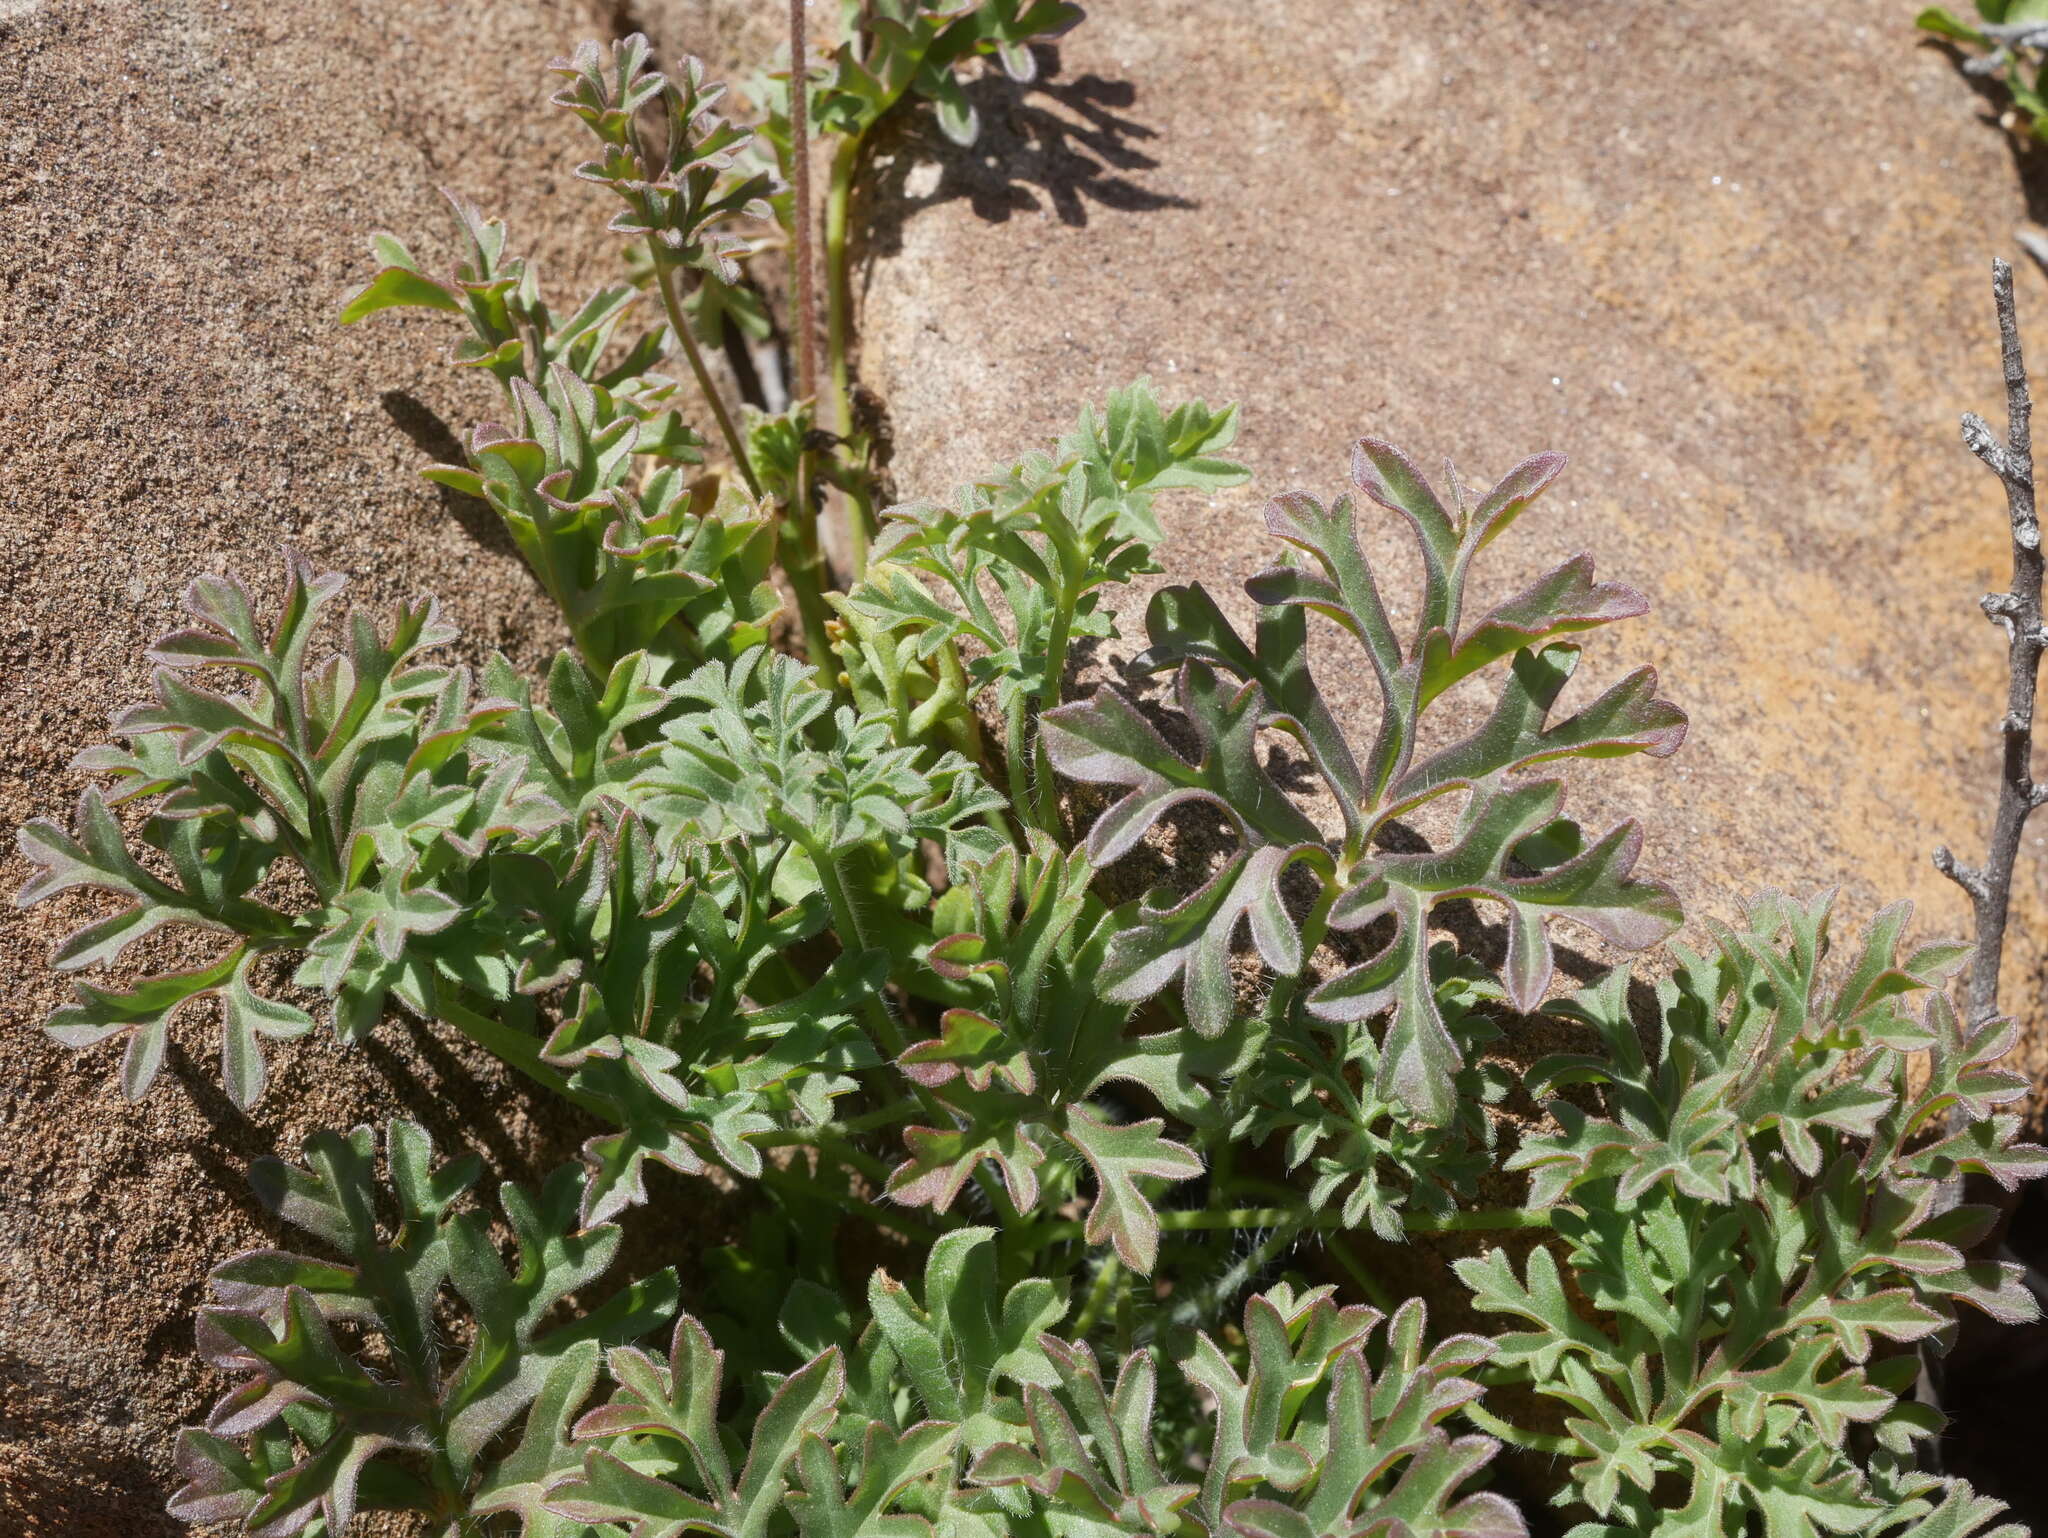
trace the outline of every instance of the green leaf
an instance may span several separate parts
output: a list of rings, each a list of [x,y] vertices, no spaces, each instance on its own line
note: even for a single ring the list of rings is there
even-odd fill
[[[631,1287],[552,1332],[538,1328],[555,1304],[594,1285],[619,1248],[617,1229],[578,1229],[581,1176],[573,1165],[557,1171],[536,1198],[508,1184],[501,1194],[520,1253],[508,1273],[480,1214],[449,1211],[477,1174],[474,1159],[436,1167],[425,1132],[401,1121],[389,1128],[384,1189],[377,1180],[372,1130],[312,1138],[305,1170],[268,1160],[251,1171],[259,1195],[282,1217],[346,1257],[338,1262],[274,1250],[232,1257],[212,1274],[215,1302],[200,1314],[200,1346],[212,1365],[240,1380],[216,1406],[205,1432],[187,1436],[179,1465],[189,1481],[172,1505],[195,1516],[241,1515],[252,1531],[300,1532],[317,1517],[344,1532],[361,1495],[374,1489],[376,1505],[443,1515],[451,1491],[483,1511],[520,1511],[540,1534],[547,1483],[577,1461],[568,1454],[563,1428],[594,1382],[598,1346],[641,1335],[673,1312],[677,1290],[672,1272]],[[469,1308],[458,1361],[436,1317],[446,1283]],[[487,1457],[495,1436],[532,1409],[514,1446]],[[379,1211],[394,1211],[400,1222],[387,1238]]]
[[[379,311],[394,308],[421,308],[461,313],[462,305],[448,287],[408,267],[388,266],[381,270],[345,304],[339,315],[341,324],[353,324]]]
[[[1262,612],[1256,647],[1247,647],[1199,590],[1170,589],[1151,605],[1144,668],[1178,665],[1177,702],[1201,754],[1190,764],[1114,689],[1046,714],[1041,727],[1049,760],[1071,779],[1124,786],[1130,793],[1094,821],[1088,847],[1102,865],[1132,852],[1166,811],[1191,800],[1213,807],[1232,824],[1235,848],[1194,890],[1148,898],[1109,956],[1110,997],[1135,1004],[1180,977],[1187,1016],[1205,1035],[1223,1036],[1237,1011],[1231,960],[1240,920],[1248,918],[1258,957],[1284,980],[1300,973],[1308,945],[1296,913],[1314,913],[1314,941],[1392,917],[1395,929],[1370,959],[1322,982],[1302,1001],[1311,1017],[1343,1027],[1389,1013],[1373,1092],[1402,1102],[1427,1125],[1448,1124],[1462,1055],[1433,999],[1426,924],[1437,903],[1477,897],[1508,908],[1508,1000],[1526,1012],[1542,1001],[1553,968],[1549,920],[1568,917],[1627,949],[1652,945],[1678,925],[1678,904],[1668,888],[1632,877],[1641,837],[1632,823],[1590,840],[1561,815],[1562,785],[1509,778],[1549,759],[1674,752],[1686,719],[1654,694],[1654,673],[1641,668],[1565,721],[1546,724],[1577,659],[1577,646],[1551,639],[1643,612],[1640,594],[1593,582],[1590,559],[1570,560],[1468,626],[1461,621],[1473,557],[1512,523],[1562,470],[1562,456],[1540,455],[1515,468],[1473,508],[1460,485],[1454,514],[1398,449],[1368,438],[1354,450],[1354,480],[1370,499],[1407,520],[1423,555],[1420,634],[1409,648],[1395,634],[1359,537],[1354,506],[1290,492],[1267,504],[1267,528],[1300,554],[1246,584]],[[1330,618],[1362,648],[1380,683],[1381,720],[1368,754],[1352,752],[1304,662],[1308,612]],[[1451,685],[1511,655],[1491,718],[1465,738],[1415,762],[1420,716]],[[1277,732],[1296,738],[1344,821],[1341,841],[1319,831],[1260,759]],[[1399,817],[1452,790],[1468,796],[1450,846],[1439,852],[1391,852],[1380,835]],[[1278,986],[1272,1010],[1298,1008],[1294,989]],[[1290,912],[1282,879],[1304,891]]]

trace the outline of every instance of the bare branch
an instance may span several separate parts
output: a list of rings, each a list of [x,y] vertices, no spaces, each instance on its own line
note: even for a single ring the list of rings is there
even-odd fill
[[[1969,59],[1962,66],[1965,73],[1976,76],[1987,76],[2002,72],[2012,60],[2015,51],[2048,49],[2048,22],[2027,21],[2018,23],[1982,23],[1975,29],[1995,45],[1990,53]]]
[[[2042,608],[2043,569],[2031,443],[2031,406],[2008,263],[1993,263],[1993,283],[2006,391],[2007,431],[2002,445],[1983,418],[1965,413],[1961,430],[1966,447],[1999,477],[2006,493],[2012,548],[2012,577],[2008,591],[1986,595],[1979,603],[1984,613],[2001,627],[2007,639],[2008,683],[2006,710],[1999,724],[2003,738],[2000,784],[1988,857],[1981,869],[1963,865],[1945,845],[1934,853],[1934,865],[1969,894],[1974,912],[1976,949],[1969,978],[1969,1017],[1979,1022],[1995,1014],[2012,879],[2027,816],[2048,799],[2048,788],[2036,783],[2031,774],[2032,743],[2040,661],[2045,638]]]
[[[1982,902],[1989,894],[1981,873],[1959,862],[1947,845],[1937,846],[1932,858],[1936,869],[1951,879],[1976,903]]]

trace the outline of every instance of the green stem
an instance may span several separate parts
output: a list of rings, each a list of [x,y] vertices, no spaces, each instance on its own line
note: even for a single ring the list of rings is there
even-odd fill
[[[1048,638],[1044,692],[1039,700],[1039,714],[1061,703],[1065,657],[1071,638],[1072,605],[1064,600],[1056,602],[1054,619]],[[1035,741],[1036,752],[1032,770],[1036,780],[1036,810],[1039,827],[1058,838],[1061,833],[1058,812],[1057,776],[1054,772],[1041,734]]]
[[[805,0],[790,0],[788,21],[790,57],[789,99],[792,205],[792,284],[795,294],[797,393],[802,398],[816,397],[816,325],[809,125],[807,35]]]
[[[854,1135],[909,1120],[922,1113],[913,1099],[902,1098],[846,1121],[836,1124],[837,1130],[845,1134]]]
[[[1158,1217],[1162,1231],[1241,1230],[1279,1228],[1351,1231],[1340,1215],[1306,1214],[1289,1207],[1267,1207],[1220,1210],[1182,1210],[1159,1212]],[[1514,1230],[1551,1227],[1549,1211],[1532,1212],[1519,1209],[1482,1209],[1438,1218],[1420,1214],[1404,1219],[1404,1229],[1411,1233],[1431,1233]],[[1084,1225],[1078,1220],[1049,1225],[1044,1232],[1046,1243],[1082,1234]]]
[[[620,1125],[616,1111],[605,1101],[571,1087],[566,1077],[541,1059],[541,1039],[466,1007],[444,989],[437,1001],[436,1015],[494,1056],[538,1084],[612,1125]]]
[[[782,563],[795,596],[803,630],[806,655],[835,690],[840,669],[831,647],[828,631],[829,610],[824,598],[823,565],[812,489],[813,485],[811,453],[806,447],[798,450],[794,494],[786,515],[796,530],[796,560]]]
[[[1113,1295],[1124,1268],[1119,1258],[1112,1252],[1104,1257],[1082,1308],[1076,1317],[1071,1334],[1076,1341],[1085,1340],[1088,1333],[1102,1316]]]
[[[1417,1214],[1403,1218],[1403,1229],[1410,1233],[1480,1232],[1506,1230],[1548,1229],[1553,1226],[1551,1209],[1476,1209],[1438,1217]]]
[[[676,292],[672,265],[662,260],[657,249],[654,265],[658,287],[671,330],[684,352],[700,391],[710,408],[737,468],[752,496],[759,501],[762,493],[744,444],[730,415],[709,374]]]
[[[1585,1451],[1583,1444],[1573,1438],[1534,1432],[1515,1426],[1486,1410],[1478,1403],[1468,1403],[1461,1407],[1462,1413],[1484,1431],[1515,1446],[1534,1451],[1555,1454],[1577,1454]]]
[[[833,428],[844,439],[854,434],[850,357],[852,296],[849,260],[849,228],[852,194],[864,141],[862,134],[842,135],[832,156],[825,204],[824,252],[826,269],[828,370],[833,401]],[[866,568],[868,542],[875,532],[872,500],[866,487],[866,466],[850,466],[842,486],[847,504],[847,526],[856,576]]]
[[[851,950],[862,951],[868,949],[864,931],[846,886],[837,856],[816,843],[799,835],[798,839],[809,855],[842,945]],[[897,1021],[878,996],[870,995],[863,1000],[864,1011],[891,1060],[901,1057],[908,1044]],[[919,1093],[919,1103],[932,1113],[925,1094]]]
[[[1005,771],[1009,797],[1020,816],[1035,820],[1036,800],[1031,794],[1026,733],[1027,697],[1019,693],[1011,701],[1005,712]]]
[[[834,428],[844,437],[852,433],[849,339],[851,299],[851,281],[848,266],[848,235],[851,195],[862,143],[859,135],[841,136],[832,156],[826,199],[824,233],[827,293],[827,341],[829,373],[835,411]]]

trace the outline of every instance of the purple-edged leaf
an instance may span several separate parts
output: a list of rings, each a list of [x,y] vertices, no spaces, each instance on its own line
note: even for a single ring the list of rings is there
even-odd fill
[[[1298,737],[1335,793],[1349,828],[1356,831],[1364,786],[1362,775],[1337,719],[1319,693],[1307,665],[1306,609],[1292,605],[1262,609],[1256,632],[1256,650],[1244,644],[1207,591],[1195,584],[1163,588],[1152,596],[1145,615],[1149,645],[1132,663],[1134,670],[1157,671],[1194,658],[1260,687],[1269,713],[1262,724],[1284,728]]]
[[[1107,1123],[1083,1107],[1071,1108],[1062,1134],[1087,1163],[1097,1182],[1097,1192],[1086,1221],[1085,1234],[1090,1243],[1112,1242],[1123,1261],[1138,1273],[1149,1275],[1158,1255],[1159,1227],[1157,1215],[1139,1182],[1146,1177],[1174,1181],[1194,1178],[1202,1173],[1202,1161],[1187,1147],[1160,1136],[1164,1123],[1158,1118],[1122,1126]]]
[[[1110,864],[1130,851],[1164,812],[1184,802],[1208,802],[1233,821],[1246,839],[1287,845],[1320,841],[1316,828],[1259,766],[1251,750],[1259,724],[1256,691],[1228,690],[1210,667],[1191,661],[1178,674],[1178,697],[1196,733],[1200,757],[1192,764],[1167,744],[1123,695],[1111,687],[1099,690],[1092,698],[1047,712],[1042,719],[1043,740],[1056,767],[1071,778],[1090,783],[1126,786],[1130,793],[1096,819],[1087,847],[1098,866]]]
[[[609,1452],[594,1447],[586,1452],[581,1472],[554,1483],[542,1502],[546,1512],[581,1524],[624,1523],[637,1538],[671,1538],[691,1530],[725,1535],[732,1531],[723,1521],[719,1508],[650,1473],[640,1472]]]
[[[525,1418],[524,1429],[515,1448],[497,1460],[470,1500],[469,1509],[475,1517],[504,1512],[518,1516],[524,1532],[545,1533],[551,1516],[544,1507],[550,1488],[582,1466],[582,1453],[569,1436],[572,1420],[597,1383],[601,1351],[595,1340],[580,1341],[553,1361]]]
[[[1303,960],[1299,934],[1286,907],[1280,880],[1289,864],[1320,853],[1320,846],[1301,845],[1290,848],[1267,846],[1236,854],[1188,898],[1162,907],[1149,898],[1138,908],[1138,923],[1116,935],[1098,980],[1105,998],[1122,1003],[1141,1003],[1181,976],[1186,1015],[1198,1034],[1213,1038],[1224,1033],[1235,1005],[1235,986],[1231,971],[1232,942],[1241,923],[1249,918],[1252,935],[1266,961],[1285,976],[1299,973]]]
[[[930,1528],[920,1517],[885,1515],[901,1494],[943,1470],[950,1472],[959,1431],[955,1425],[926,1420],[899,1432],[877,1421],[870,1421],[860,1444],[857,1481],[849,1493],[831,1444],[815,1431],[805,1436],[797,1461],[801,1487],[783,1498],[803,1538],[918,1538]]]
[[[1566,757],[1606,758],[1640,752],[1662,757],[1675,752],[1684,740],[1687,718],[1676,707],[1655,697],[1655,670],[1643,667],[1623,678],[1586,707],[1556,725],[1545,727],[1547,716],[1576,667],[1580,648],[1568,642],[1517,654],[1490,717],[1473,733],[1410,768],[1392,787],[1383,817],[1400,813],[1443,791]]]
[[[1940,1313],[1917,1300],[1909,1289],[1893,1288],[1859,1297],[1824,1299],[1794,1319],[1795,1324],[1816,1324],[1837,1338],[1842,1355],[1859,1364],[1870,1359],[1873,1336],[1907,1342],[1920,1340],[1936,1332],[1946,1322]],[[1882,1396],[1881,1410],[1889,1403],[1890,1396]]]
[[[1354,505],[1290,492],[1266,505],[1267,529],[1301,554],[1250,579],[1246,590],[1262,607],[1257,646],[1249,648],[1200,588],[1166,588],[1151,602],[1143,669],[1179,664],[1179,702],[1202,752],[1194,765],[1180,758],[1130,704],[1109,690],[1043,718],[1051,762],[1070,777],[1129,790],[1091,829],[1090,853],[1105,865],[1132,850],[1171,805],[1203,798],[1234,820],[1241,843],[1194,890],[1147,898],[1111,949],[1102,977],[1109,998],[1137,1003],[1180,976],[1188,1018],[1203,1035],[1223,1035],[1234,1012],[1233,948],[1243,919],[1269,969],[1293,977],[1308,963],[1289,904],[1297,895],[1342,931],[1392,913],[1398,931],[1373,960],[1323,982],[1306,996],[1309,1013],[1345,1025],[1391,1008],[1375,1089],[1442,1124],[1451,1112],[1451,1076],[1463,1059],[1434,1002],[1424,927],[1435,903],[1464,897],[1498,901],[1508,909],[1507,993],[1525,1011],[1542,1001],[1553,967],[1547,920],[1572,916],[1620,946],[1641,947],[1663,938],[1678,922],[1670,890],[1630,878],[1641,840],[1631,823],[1590,841],[1557,814],[1559,787],[1510,785],[1508,776],[1549,759],[1672,753],[1684,738],[1685,716],[1655,695],[1655,673],[1640,668],[1563,722],[1547,722],[1577,660],[1577,647],[1551,638],[1640,614],[1647,605],[1632,589],[1594,582],[1590,559],[1569,560],[1461,630],[1471,559],[1557,477],[1563,456],[1539,455],[1514,468],[1473,510],[1452,472],[1457,511],[1449,511],[1411,461],[1388,443],[1366,437],[1353,450],[1354,480],[1372,502],[1403,515],[1421,547],[1425,588],[1413,654],[1395,636],[1361,543]],[[1330,618],[1367,652],[1380,690],[1377,735],[1367,755],[1346,743],[1306,664],[1308,610]],[[1420,712],[1450,685],[1511,654],[1514,658],[1490,718],[1475,732],[1414,764]],[[1258,761],[1265,728],[1297,738],[1345,819],[1341,841],[1314,834]],[[1380,835],[1393,820],[1431,798],[1461,788],[1472,798],[1450,849],[1423,855],[1386,853]],[[1282,892],[1282,875],[1302,865],[1301,893]],[[1240,682],[1234,694],[1216,684],[1218,669]],[[1291,1009],[1291,989],[1273,996]]]
[[[1016,1091],[1029,1095],[1036,1086],[1030,1058],[996,1022],[973,1010],[950,1009],[941,1016],[941,1036],[910,1046],[898,1060],[906,1076],[927,1088],[937,1089],[959,1077],[973,1090],[987,1091],[998,1077]],[[938,946],[934,946],[934,970],[938,970]]]
[[[1034,1384],[1026,1387],[1025,1404],[1033,1447],[1001,1442],[983,1452],[968,1476],[973,1483],[990,1487],[1023,1486],[1057,1509],[1130,1531],[1163,1533],[1175,1530],[1176,1514],[1199,1494],[1195,1483],[1170,1483],[1160,1469],[1153,1451],[1152,1414],[1156,1399],[1157,1362],[1150,1352],[1141,1352],[1126,1359],[1113,1395],[1106,1389],[1092,1352],[1082,1343],[1070,1345],[1046,1335],[1040,1343],[1059,1374],[1059,1392]]]
[[[191,1524],[223,1522],[239,1523],[262,1501],[270,1473],[253,1462],[234,1441],[192,1426],[179,1431],[174,1454],[174,1467],[185,1482],[169,1499],[168,1510],[172,1516]]]
[[[257,994],[248,983],[248,966],[246,960],[235,971],[222,996],[222,1065],[224,1086],[237,1109],[248,1110],[260,1097],[267,1079],[261,1040],[290,1040],[312,1029],[313,1018],[297,1006]]]
[[[1246,590],[1261,606],[1299,606],[1323,615],[1348,630],[1368,651],[1384,691],[1403,666],[1402,652],[1357,539],[1354,509],[1349,497],[1340,498],[1328,509],[1307,493],[1288,493],[1270,500],[1263,515],[1269,532],[1315,559],[1319,572],[1296,566],[1273,567],[1247,580]]]
[[[1425,707],[1459,681],[1497,659],[1563,635],[1646,614],[1649,602],[1638,591],[1621,585],[1594,583],[1592,557],[1581,554],[1546,573],[1525,590],[1495,607],[1455,640],[1440,628],[1423,637],[1417,707]]]
[[[74,1048],[89,1047],[118,1034],[128,1037],[122,1072],[123,1091],[131,1101],[142,1098],[158,1073],[166,1049],[169,1023],[179,1010],[239,979],[247,958],[239,946],[214,964],[187,972],[158,975],[126,991],[106,991],[78,982],[74,986],[78,1001],[53,1012],[44,1028],[55,1040]]]
[[[903,1137],[908,1156],[891,1174],[885,1188],[888,1195],[907,1206],[928,1206],[941,1213],[947,1210],[983,1160],[996,1165],[1012,1201],[1021,1211],[1035,1208],[1039,1190],[1038,1172],[1046,1152],[1036,1139],[1044,1133],[1035,1124],[997,1116],[976,1116],[974,1126],[939,1129],[921,1126],[906,1127]]]
[[[1397,928],[1385,947],[1368,961],[1333,976],[1310,993],[1306,1006],[1311,1014],[1332,1022],[1362,1021],[1391,1009],[1381,1045],[1376,1094],[1400,1103],[1429,1125],[1445,1125],[1453,1115],[1452,1076],[1463,1058],[1443,1019],[1429,971],[1426,900],[1418,890],[1376,882],[1370,890],[1379,893],[1378,901],[1354,903],[1332,922],[1346,928],[1362,927],[1384,914],[1392,914]]]
[[[1268,963],[1291,975],[1303,964],[1298,927],[1288,913],[1278,884],[1287,866],[1302,858],[1327,862],[1317,828],[1270,779],[1255,757],[1260,695],[1254,686],[1231,691],[1207,664],[1192,660],[1181,667],[1177,691],[1200,745],[1200,758],[1191,764],[1171,748],[1120,693],[1104,687],[1089,701],[1061,707],[1042,717],[1043,741],[1055,766],[1075,780],[1127,786],[1131,792],[1097,819],[1087,845],[1098,866],[1127,854],[1167,810],[1186,801],[1217,807],[1235,824],[1243,849],[1194,896],[1168,907],[1146,907],[1141,924],[1113,940],[1104,973],[1105,997],[1129,1003],[1151,996],[1184,972],[1189,1016],[1205,1035],[1219,1034],[1230,1015],[1228,956],[1234,933],[1245,920]]]
[[[1352,482],[1374,502],[1405,517],[1413,526],[1423,555],[1425,587],[1419,630],[1424,633],[1455,622],[1456,596],[1451,574],[1459,553],[1461,527],[1444,508],[1425,477],[1399,449],[1381,440],[1369,437],[1358,439],[1352,449]]]
[[[1549,450],[1526,459],[1505,474],[1472,512],[1464,537],[1470,554],[1476,554],[1507,530],[1537,497],[1562,473],[1567,463],[1566,455]]]

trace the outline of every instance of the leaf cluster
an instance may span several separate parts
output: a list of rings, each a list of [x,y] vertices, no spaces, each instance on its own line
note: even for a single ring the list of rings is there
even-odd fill
[[[1370,436],[1352,446],[1353,502],[1287,492],[1264,507],[1281,558],[1246,584],[1250,625],[1198,585],[1159,588],[1121,684],[1075,689],[1116,640],[1127,584],[1159,572],[1176,502],[1238,487],[1237,412],[1129,385],[1051,443],[952,492],[866,514],[866,449],[815,428],[813,401],[731,420],[700,349],[768,325],[747,268],[788,208],[768,162],[788,130],[771,109],[759,145],[694,60],[662,73],[633,38],[556,62],[556,101],[599,146],[578,173],[617,194],[625,278],[559,319],[499,225],[457,200],[463,254],[438,278],[393,239],[342,319],[413,307],[462,317],[456,360],[499,381],[503,413],[429,476],[494,508],[572,637],[542,678],[437,660],[455,638],[428,600],[335,624],[343,580],[290,551],[274,613],[228,576],[193,583],[189,625],[156,644],[153,698],[117,716],[71,824],[29,823],[24,901],[103,894],[55,965],[112,969],[49,1021],[69,1046],[123,1040],[126,1093],[149,1091],[186,1007],[217,999],[227,1092],[245,1108],[266,1088],[265,1048],[328,1022],[350,1044],[397,1011],[458,1031],[595,1120],[578,1161],[483,1214],[472,1159],[437,1166],[421,1132],[318,1134],[301,1169],[259,1161],[258,1195],[314,1248],[249,1251],[215,1269],[199,1345],[236,1386],[179,1444],[177,1514],[271,1537],[342,1538],[360,1510],[408,1510],[440,1532],[590,1538],[1107,1534],[1508,1538],[1524,1521],[1489,1478],[1500,1438],[1562,1456],[1556,1499],[1587,1516],[1580,1533],[1970,1536],[1998,1507],[1919,1466],[1939,1418],[1908,1390],[1965,1305],[2007,1320],[2036,1312],[2011,1269],[1976,1257],[1990,1214],[1934,1199],[1964,1173],[2014,1185],[2048,1166],[2018,1135],[2008,1022],[1960,1022],[1944,995],[1957,947],[1904,947],[1905,909],[1882,914],[1845,970],[1828,962],[1828,905],[1768,897],[1636,994],[1627,971],[1549,1005],[1557,922],[1641,950],[1678,929],[1674,894],[1637,874],[1638,828],[1582,829],[1553,765],[1674,752],[1687,728],[1646,667],[1567,704],[1584,636],[1648,607],[1577,555],[1502,597],[1471,591],[1481,557],[1557,479],[1562,455],[1528,458],[1480,495]],[[1015,75],[1075,11],[1052,0],[882,0],[853,7],[829,69],[799,68],[836,150],[826,226],[843,377],[845,199],[864,135],[912,95],[971,138],[961,64],[991,54]],[[1501,1337],[1431,1337],[1422,1303],[1381,1297],[1388,1249],[1413,1232],[1496,1228],[1541,1236],[1456,1263],[1475,1309],[1514,1321]],[[696,1267],[604,1292],[628,1220],[667,1236],[713,1181],[748,1209],[744,1241],[704,1245]],[[1490,1050],[1539,1007],[1590,1044],[1515,1078]],[[819,489],[853,503],[854,567],[836,587],[816,542]],[[196,930],[210,960],[133,980],[131,946]],[[714,469],[667,365],[682,358],[732,460]],[[1461,904],[1500,924],[1501,965],[1441,934]],[[1521,1087],[1546,1102],[1542,1125],[1504,1135],[1501,1107]],[[1419,582],[1382,590],[1388,545],[1407,542]],[[1527,1187],[1523,1205],[1486,1211],[1474,1196]],[[644,292],[662,318],[627,328]]]
[[[1082,19],[1081,7],[1059,0],[841,0],[843,41],[831,56],[828,70],[812,84],[814,117],[822,129],[857,141],[907,96],[931,102],[943,133],[958,144],[972,144],[979,135],[979,117],[960,80],[960,67],[979,57],[994,57],[1011,79],[1024,83],[1036,78],[1037,65],[1030,45],[1060,35]]]
[[[1509,1315],[1521,1328],[1501,1338],[1496,1362],[1560,1409],[1575,1462],[1561,1499],[1586,1504],[1599,1520],[1574,1530],[1583,1538],[1655,1533],[1969,1533],[1996,1508],[1919,1470],[1916,1448],[1940,1429],[1940,1414],[1910,1397],[1920,1359],[1905,1347],[1952,1333],[1959,1305],[2011,1323],[2037,1314],[2016,1265],[1970,1258],[1996,1211],[1935,1202],[1942,1183],[1972,1172],[2009,1188],[2048,1169],[2048,1151],[2018,1142],[2019,1118],[1998,1108],[2026,1093],[2023,1078],[1991,1066],[2012,1044],[2012,1022],[1962,1023],[1941,987],[1967,950],[1938,944],[1900,952],[1908,905],[1880,914],[1839,976],[1826,975],[1829,898],[1803,904],[1766,895],[1703,956],[1674,945],[1679,966],[1657,984],[1647,1044],[1632,1011],[1626,970],[1550,1009],[1588,1028],[1600,1050],[1545,1059],[1531,1073],[1536,1094],[1591,1085],[1596,1109],[1559,1098],[1549,1106],[1559,1130],[1527,1139],[1506,1166],[1531,1172],[1531,1205],[1551,1209],[1561,1249],[1536,1248],[1519,1269],[1504,1250],[1456,1263],[1478,1309]]]
[[[1928,6],[1917,15],[1916,27],[1944,40],[1983,50],[1963,63],[1965,72],[1975,76],[1998,76],[2011,96],[2017,128],[2033,139],[2048,138],[2048,7],[2037,0],[1974,0],[1980,25],[1971,25],[1943,6]]]

